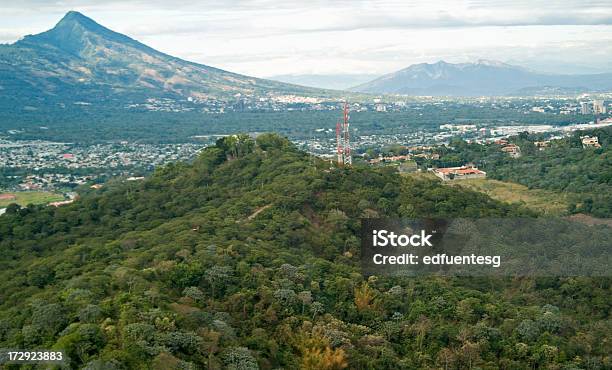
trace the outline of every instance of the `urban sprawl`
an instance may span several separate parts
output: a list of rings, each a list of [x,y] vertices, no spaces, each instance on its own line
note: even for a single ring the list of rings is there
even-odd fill
[[[213,143],[220,135],[203,135],[194,137],[193,142],[177,144],[145,144],[126,141],[89,145],[31,140],[18,140],[11,138],[18,130],[0,131],[0,167],[4,177],[0,192],[43,190],[69,193],[77,186],[89,183],[99,184],[112,177],[122,177],[133,180],[138,179],[158,166],[166,163],[193,159],[202,148]],[[546,134],[548,140],[565,136],[576,130],[585,130],[612,125],[609,100],[584,97],[564,98],[493,98],[472,99],[467,102],[477,108],[482,106],[519,109],[529,114],[533,113],[586,116],[583,123],[567,125],[510,123],[501,125],[497,122],[441,122],[434,128],[406,130],[400,133],[378,134],[362,134],[354,128],[352,132],[351,145],[354,157],[362,157],[371,164],[406,160],[415,155],[429,156],[427,148],[448,144],[451,138],[461,138],[469,142],[488,143],[501,143],[503,151],[514,157],[520,156],[520,148],[503,141],[507,137],[524,132]],[[183,101],[168,99],[148,99],[144,104],[129,104],[124,109],[141,109],[155,111],[178,112],[197,109],[206,114],[221,114],[232,111],[245,111],[338,110],[342,107],[339,103],[320,99],[290,96],[254,99],[237,95],[232,103],[217,101],[198,101],[190,98]],[[312,137],[290,137],[298,147],[315,155],[333,160],[336,149],[335,121],[314,129]],[[445,99],[423,98],[419,101],[393,101],[373,100],[369,102],[350,102],[350,112],[399,112],[433,104],[443,110],[446,103]],[[469,166],[433,172],[443,180],[457,178],[484,177],[485,173]],[[404,156],[370,158],[365,150],[369,148],[384,148],[392,145],[401,145],[415,150]],[[587,137],[582,139],[585,146],[598,146],[597,139]],[[544,147],[548,144],[544,141],[538,144]]]

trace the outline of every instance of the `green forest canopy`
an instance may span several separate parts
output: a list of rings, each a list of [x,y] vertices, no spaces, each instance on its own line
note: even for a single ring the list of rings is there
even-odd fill
[[[441,185],[433,180],[400,177],[392,168],[330,168],[330,164],[295,149],[286,139],[266,133],[254,140],[242,135],[222,139],[191,164],[178,163],[164,166],[143,182],[110,182],[100,190],[85,189],[80,200],[65,207],[11,206],[0,220],[0,341],[3,348],[52,348],[66,351],[72,367],[116,369],[147,368],[167,369],[188,367],[244,369],[301,368],[309,369],[518,368],[610,368],[610,280],[606,278],[408,278],[362,277],[359,268],[359,217],[503,217],[535,215],[520,207],[497,202],[480,193]]]

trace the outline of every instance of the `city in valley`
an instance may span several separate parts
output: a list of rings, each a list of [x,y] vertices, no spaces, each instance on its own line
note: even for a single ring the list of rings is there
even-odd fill
[[[435,147],[447,145],[454,138],[485,144],[524,132],[541,135],[543,141],[566,136],[577,130],[588,130],[612,125],[610,95],[565,97],[444,99],[429,97],[407,99],[400,97],[349,102],[348,107],[352,124],[349,130],[352,155],[357,160],[372,164],[391,163],[410,158],[392,155],[402,154],[435,159]],[[32,137],[23,137],[26,130],[16,127],[0,132],[0,170],[3,174],[0,189],[6,193],[26,191],[48,191],[64,194],[73,194],[76,188],[85,184],[99,186],[110,178],[137,179],[151,172],[155,167],[176,161],[190,161],[204,148],[231,132],[213,131],[201,124],[199,134],[177,139],[181,142],[166,142],[162,139],[148,141],[116,139],[103,141],[95,140],[68,143],[45,140],[46,127],[37,127]],[[334,119],[340,116],[342,103],[320,99],[289,96],[274,101],[237,96],[233,102],[199,102],[192,99],[183,101],[150,99],[143,105],[133,104],[126,106],[125,110],[138,109],[173,112],[178,115],[197,106],[200,114],[222,116],[234,112],[237,122],[236,130],[240,131],[240,117],[256,112],[265,131],[267,114],[280,111],[312,116],[313,123],[309,127],[299,128],[287,135],[298,147],[312,154],[332,160],[336,158],[337,140]],[[465,111],[464,117],[445,120],[444,112],[451,107]],[[318,111],[328,112],[326,122],[314,115]],[[384,154],[390,148],[403,148],[401,153]],[[398,120],[390,127],[386,127],[386,120]],[[503,112],[512,112],[513,116],[505,117]],[[359,122],[360,115],[366,115],[365,119]],[[413,123],[409,117],[417,117]],[[509,150],[510,155],[518,154]]]

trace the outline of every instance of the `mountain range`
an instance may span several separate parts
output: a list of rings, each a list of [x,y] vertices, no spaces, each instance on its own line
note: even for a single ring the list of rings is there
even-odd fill
[[[80,13],[71,10],[51,30],[35,35],[29,35],[11,45],[0,45],[0,90],[8,91],[13,98],[26,98],[49,99],[55,97],[72,97],[100,99],[133,94],[145,96],[179,96],[203,99],[224,99],[239,93],[245,95],[300,94],[323,95],[325,91],[241,75],[205,65],[186,61],[160,52],[129,37],[106,28]]]
[[[399,71],[385,75],[371,81],[352,88],[350,90],[363,93],[448,96],[512,95],[531,95],[544,92],[553,93],[599,91],[612,89],[612,73],[581,75],[569,75],[547,74],[532,71],[524,68],[495,61],[480,60],[474,63],[464,63],[454,64],[441,61],[431,64],[425,63],[412,65]]]
[[[531,95],[539,93],[571,93],[612,89],[612,73],[587,75],[557,75],[540,73],[504,63],[481,60],[475,63],[452,64],[442,61],[432,64],[417,64],[365,83],[372,75],[353,75],[321,76],[317,75],[277,76],[278,81],[251,77],[188,61],[162,53],[127,36],[113,31],[78,12],[70,11],[51,30],[35,35],[29,35],[12,44],[0,45],[0,99],[3,107],[24,106],[23,102],[36,102],[51,108],[50,102],[89,101],[108,103],[143,100],[153,97],[178,97],[205,100],[232,100],[237,94],[259,97],[292,94],[303,96],[334,97],[341,98],[349,91],[356,93],[455,96],[506,95]],[[343,92],[326,89],[348,89]],[[352,88],[347,86],[361,84]]]

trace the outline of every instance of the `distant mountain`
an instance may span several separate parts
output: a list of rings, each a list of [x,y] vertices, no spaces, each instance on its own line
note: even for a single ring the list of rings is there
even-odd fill
[[[175,96],[224,99],[238,93],[249,95],[291,94],[306,94],[323,95],[325,91],[250,77],[187,61],[162,53],[129,37],[106,28],[80,13],[71,11],[51,30],[35,35],[28,36],[13,44],[0,46],[0,96],[29,99],[76,98],[108,99],[118,95],[157,96]]]
[[[379,76],[380,75],[362,74],[292,74],[271,76],[270,79],[277,81],[311,87],[326,89],[344,90],[354,86],[368,82]]]
[[[540,73],[523,68],[495,61],[480,60],[475,63],[452,64],[442,61],[431,64],[424,63],[414,65],[396,72],[382,76],[367,83],[349,89],[358,92],[382,94],[395,94],[449,96],[508,95],[515,94],[521,95],[538,93],[540,91],[566,91],[570,92],[599,91],[612,89],[612,73],[585,75],[557,75]]]

